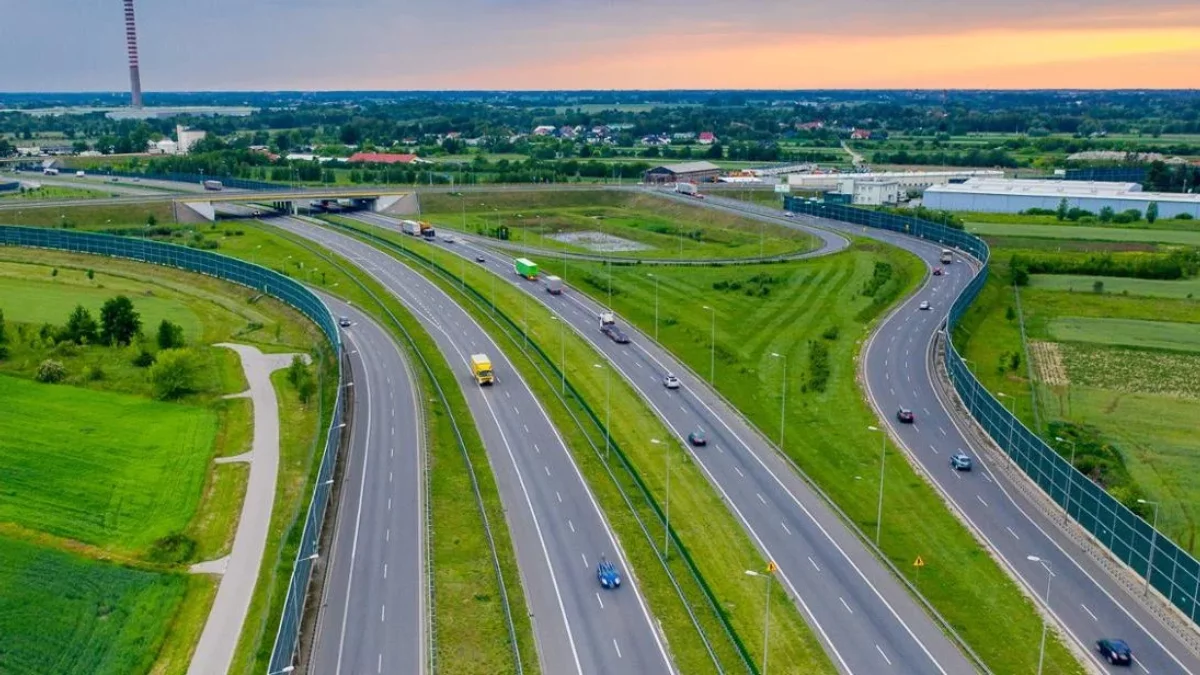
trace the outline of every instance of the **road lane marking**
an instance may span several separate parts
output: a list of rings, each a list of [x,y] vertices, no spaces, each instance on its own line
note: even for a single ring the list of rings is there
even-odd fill
[[[947,433],[944,428],[939,427],[939,430],[943,436],[947,436]]]
[[[877,650],[887,663],[891,667],[892,663],[885,653],[883,651],[877,643],[875,646]]]
[[[613,641],[613,645],[619,658],[622,658],[619,646],[616,639],[614,637]]]
[[[940,454],[936,447],[932,445],[929,445],[930,449],[932,450],[934,454]]]
[[[539,446],[535,443],[534,442],[533,446],[536,452],[540,454],[540,450]]]
[[[1015,538],[1020,541],[1020,537],[1011,528],[1006,526],[1007,531]]]
[[[528,426],[523,424],[524,431],[528,434],[529,433],[529,429]]]
[[[785,531],[786,532],[790,535],[791,533],[790,529],[787,527],[786,523],[781,523],[781,525]]]
[[[809,561],[816,570],[817,572],[821,572],[821,569],[813,559],[809,555],[808,559]]]
[[[756,495],[762,504],[766,505],[766,501],[760,493],[756,493]]]
[[[573,523],[569,518],[568,520],[568,524],[573,534],[576,531],[574,527]]]
[[[377,664],[377,673],[381,673],[382,671],[382,653],[378,653]]]
[[[1092,611],[1086,607],[1088,606],[1081,604],[1081,608],[1083,608],[1086,613],[1094,620],[1092,621],[1099,621],[1095,614],[1091,612]]]
[[[388,482],[390,483],[393,482],[393,472],[389,471],[389,478]]]
[[[562,501],[561,495],[557,490],[556,492],[556,496],[559,503],[562,503],[563,499]]]
[[[386,579],[387,577],[388,568],[388,564],[386,562],[383,567],[383,578]]]
[[[387,510],[390,511],[392,507],[392,502],[391,498],[388,498],[387,506]]]
[[[603,609],[604,605],[600,595],[597,591],[596,596],[596,597],[601,609]]]
[[[839,596],[839,599],[845,608],[848,612],[848,613],[853,614],[853,611],[843,598]]]
[[[742,471],[737,467],[735,466],[734,468],[740,477],[744,477],[744,475]]]
[[[381,608],[381,622],[385,622],[386,620],[386,605],[382,605]]]
[[[551,474],[549,469],[548,466],[544,466],[544,470],[545,470],[547,476],[550,476]]]
[[[385,542],[390,542],[390,528],[385,530]]]
[[[585,555],[581,553],[581,557],[585,566],[585,568],[590,568],[590,566],[587,560]]]
[[[977,494],[976,496],[979,502],[985,507],[989,506],[988,505],[983,499],[982,497]]]

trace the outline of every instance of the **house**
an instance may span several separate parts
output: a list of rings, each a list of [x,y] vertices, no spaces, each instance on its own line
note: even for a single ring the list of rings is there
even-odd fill
[[[796,125],[796,129],[800,131],[816,131],[824,129],[824,123],[821,121],[811,121],[809,122],[801,123]]]
[[[660,135],[647,135],[640,140],[641,144],[648,146],[656,146],[669,145],[671,141],[667,137]]]
[[[539,125],[533,129],[532,134],[536,136],[548,136],[555,133],[556,129],[553,125]]]
[[[870,140],[872,137],[872,132],[869,130],[856,128],[851,132],[850,137],[851,140]]]
[[[715,164],[705,161],[696,161],[655,167],[645,172],[643,180],[648,184],[654,184],[687,182],[696,183],[714,180],[721,175],[721,169]]]
[[[698,143],[702,145],[711,145],[718,141],[713,132],[701,132],[698,137]]]
[[[569,139],[574,139],[577,135],[577,129],[569,126],[564,126],[559,129],[557,134],[560,138]]]
[[[399,164],[425,163],[416,154],[402,154],[367,152],[357,152],[350,156],[346,161],[350,163]]]
[[[695,132],[675,132],[671,137],[673,141],[691,141],[697,138]]]

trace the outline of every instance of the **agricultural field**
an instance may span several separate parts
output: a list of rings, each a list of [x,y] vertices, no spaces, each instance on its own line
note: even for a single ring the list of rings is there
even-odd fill
[[[1151,298],[1192,299],[1200,296],[1200,278],[1176,280],[1159,280],[1100,276],[1035,274],[1030,277],[1030,288],[1042,290],[1068,292],[1096,292],[1097,287],[1103,293]]]
[[[1120,242],[1130,242],[1200,246],[1200,230],[1193,231],[1189,230],[1109,227],[1058,224],[1054,225],[1006,223],[968,222],[966,228],[971,233],[987,237],[997,236],[1065,240],[1078,240]],[[1195,221],[1177,221],[1187,223],[1195,223]]]
[[[1146,320],[1069,317],[1059,317],[1047,322],[1048,337],[1058,342],[1072,342],[1149,348],[1153,349],[1200,353],[1200,325]]]
[[[155,202],[133,205],[82,205],[47,207],[30,204],[28,208],[21,208],[21,205],[0,201],[6,208],[0,212],[0,223],[14,225],[37,226],[52,226],[69,228],[90,229],[119,225],[130,226],[144,226],[150,221],[157,223],[173,223],[175,219],[171,204],[166,202]]]
[[[595,254],[597,249],[561,240],[598,233],[602,236],[619,237],[630,250],[606,250],[612,258],[732,258],[805,252],[814,248],[816,239],[802,232],[639,192],[581,191],[558,193],[464,193],[460,196],[444,194],[425,194],[421,196],[422,217],[438,226],[492,236],[501,228],[507,228],[509,241],[533,248]]]

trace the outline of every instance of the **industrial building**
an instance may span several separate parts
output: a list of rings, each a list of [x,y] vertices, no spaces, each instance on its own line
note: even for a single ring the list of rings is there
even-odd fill
[[[1033,208],[1055,210],[1065,198],[1069,207],[1078,208],[1097,214],[1106,207],[1118,212],[1134,209],[1144,213],[1151,202],[1157,204],[1159,218],[1167,219],[1185,213],[1200,219],[1200,194],[1160,193],[1144,192],[1138,183],[1125,183],[1054,180],[1028,180],[978,178],[957,184],[935,185],[925,191],[923,203],[928,208],[953,211],[966,211],[1000,213],[1018,213]]]
[[[206,132],[202,130],[193,130],[181,125],[177,125],[176,129],[177,135],[177,140],[176,145],[178,154],[187,154],[195,144],[206,137]]]
[[[893,205],[899,203],[906,194],[906,190],[902,189],[900,183],[895,180],[865,180],[848,177],[843,177],[839,183],[838,193],[846,195],[849,202],[855,205],[870,206]]]
[[[655,167],[645,172],[643,180],[648,184],[656,184],[686,182],[693,183],[705,182],[714,180],[720,176],[722,172],[718,166],[710,162],[704,161],[696,161]]]
[[[827,191],[840,189],[839,181],[845,178],[852,178],[863,181],[881,181],[885,182],[896,181],[901,192],[925,190],[931,186],[964,181],[977,177],[988,178],[1003,178],[1003,171],[995,170],[948,170],[944,171],[862,173],[788,174],[788,183],[794,189],[805,191]]]

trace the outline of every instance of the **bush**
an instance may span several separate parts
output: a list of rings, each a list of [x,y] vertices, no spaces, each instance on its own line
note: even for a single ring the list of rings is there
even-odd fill
[[[143,368],[147,368],[151,366],[156,362],[156,358],[154,354],[142,348],[132,362],[135,367]]]
[[[100,365],[95,365],[93,366],[86,366],[83,370],[82,376],[85,381],[98,381],[104,379],[105,375],[106,375],[103,369]]]
[[[805,384],[805,389],[820,392],[825,392],[831,372],[828,346],[818,341],[809,341],[809,371],[808,378]]]
[[[1010,305],[1006,308],[1005,315],[1006,320],[1012,321],[1016,319],[1016,313],[1014,307]]]
[[[35,378],[38,382],[47,383],[58,383],[62,381],[66,378],[67,374],[65,367],[61,362],[47,359],[40,363],[36,371]]]
[[[149,375],[155,394],[159,398],[165,400],[176,399],[194,390],[197,371],[194,356],[188,349],[169,349],[159,353],[155,364],[150,368]]]
[[[186,535],[177,533],[159,539],[154,542],[149,552],[148,557],[151,562],[163,564],[180,564],[192,560],[197,547],[196,541]]]
[[[165,350],[179,348],[184,346],[184,340],[182,327],[165,319],[159,325],[157,333],[157,344],[159,348]]]
[[[1093,284],[1092,289],[1094,293],[1101,294],[1104,292],[1104,282],[1100,280],[1096,280]]]
[[[1181,213],[1174,216],[1174,220],[1192,220],[1194,219],[1192,215],[1188,213]]]
[[[822,337],[827,340],[831,341],[836,340],[839,336],[840,331],[839,327],[835,325],[828,328],[822,333]]]

